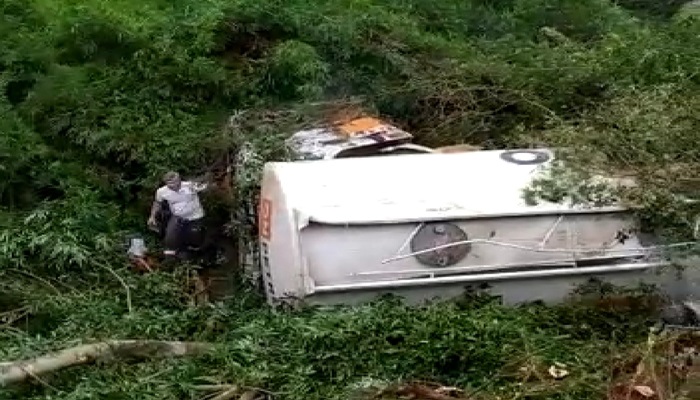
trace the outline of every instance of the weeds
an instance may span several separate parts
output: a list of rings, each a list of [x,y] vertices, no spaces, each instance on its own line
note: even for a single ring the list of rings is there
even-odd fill
[[[80,341],[103,338],[199,339],[218,342],[222,351],[202,360],[77,369],[0,397],[81,399],[96,398],[172,399],[201,396],[190,384],[204,375],[226,384],[263,387],[291,399],[342,399],[373,394],[411,379],[435,380],[462,388],[473,397],[572,399],[603,398],[612,377],[607,368],[615,357],[646,337],[645,324],[638,312],[603,312],[579,307],[550,308],[531,306],[507,310],[488,303],[435,305],[412,309],[388,301],[357,308],[273,314],[252,293],[213,308],[187,307],[183,273],[134,276],[123,269],[121,242],[128,231],[144,231],[143,221],[155,185],[164,170],[176,169],[189,176],[220,166],[237,168],[238,178],[206,201],[210,213],[235,236],[254,236],[256,199],[260,168],[267,161],[286,157],[282,141],[292,132],[338,114],[332,103],[374,112],[416,134],[419,143],[435,146],[472,142],[488,148],[545,145],[569,149],[561,155],[574,162],[564,178],[595,171],[637,177],[639,186],[602,196],[589,186],[558,182],[543,185],[537,195],[604,201],[616,195],[638,210],[647,226],[667,237],[689,240],[697,221],[698,134],[696,115],[700,52],[699,21],[689,13],[682,19],[675,14],[684,2],[540,0],[511,1],[447,0],[435,4],[410,0],[368,1],[341,0],[266,2],[248,0],[106,1],[7,0],[0,5],[0,274],[2,278],[0,353],[4,359],[21,358]],[[553,366],[569,371],[565,379],[553,379],[547,370]]]
[[[483,396],[526,394],[532,398],[598,398],[605,392],[610,376],[601,366],[610,362],[611,358],[645,336],[645,317],[625,316],[627,327],[618,323],[619,316],[589,309],[585,315],[575,307],[550,308],[535,306],[506,309],[488,301],[436,304],[411,308],[389,298],[364,306],[352,308],[313,309],[280,314],[253,307],[255,300],[244,293],[227,304],[203,308],[190,308],[171,291],[170,297],[162,292],[163,279],[171,279],[157,274],[140,279],[128,278],[134,293],[134,309],[130,314],[123,302],[115,302],[113,296],[123,296],[116,285],[113,290],[95,289],[76,295],[43,296],[27,303],[51,320],[45,323],[46,330],[35,334],[51,340],[37,340],[25,333],[3,333],[2,355],[6,360],[76,344],[75,332],[80,331],[80,342],[126,338],[213,341],[217,343],[217,351],[201,359],[97,367],[83,367],[46,378],[50,386],[36,385],[7,395],[38,399],[56,396],[66,399],[81,399],[96,395],[126,398],[189,398],[198,392],[188,384],[205,376],[220,382],[266,389],[288,399],[344,399],[385,389],[395,382],[413,379],[437,382]],[[564,365],[570,376],[556,380],[547,370],[556,365]],[[28,339],[32,341],[31,347],[23,348]],[[628,325],[636,319],[639,326]]]

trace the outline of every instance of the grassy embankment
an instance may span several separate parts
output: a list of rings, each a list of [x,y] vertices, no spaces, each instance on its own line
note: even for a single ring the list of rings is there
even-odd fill
[[[181,293],[181,275],[157,274],[137,277],[123,269],[123,232],[140,229],[152,188],[163,170],[176,167],[187,173],[197,173],[247,142],[261,155],[235,189],[243,197],[254,193],[257,165],[278,153],[281,137],[310,120],[310,103],[352,98],[415,133],[422,144],[443,145],[465,142],[493,147],[544,144],[574,148],[582,166],[629,171],[641,177],[641,188],[623,195],[644,214],[646,224],[673,237],[689,237],[697,210],[672,196],[697,181],[700,132],[698,121],[700,56],[700,22],[673,16],[678,4],[635,1],[610,2],[605,0],[445,1],[435,3],[413,0],[363,1],[345,0],[265,2],[255,1],[5,0],[0,21],[0,222],[0,311],[8,323],[0,328],[0,359],[12,360],[98,338],[150,338],[214,340],[222,349],[209,358],[72,370],[32,387],[0,393],[3,398],[64,399],[112,398],[151,399],[196,398],[188,385],[203,375],[283,393],[283,399],[345,398],[370,380],[433,379],[505,398],[602,399],[616,358],[646,336],[640,317],[575,308],[506,310],[490,305],[451,305],[412,309],[386,303],[357,309],[274,315],[264,309],[254,295],[244,294],[222,307],[192,308]],[[539,373],[557,361],[565,363],[571,375],[558,383]],[[225,218],[234,199],[224,191],[207,200]],[[253,216],[237,211],[232,216],[237,234],[251,232]],[[117,273],[130,287],[132,313],[127,308],[124,288],[111,272]],[[243,109],[246,113],[229,125],[228,116]]]

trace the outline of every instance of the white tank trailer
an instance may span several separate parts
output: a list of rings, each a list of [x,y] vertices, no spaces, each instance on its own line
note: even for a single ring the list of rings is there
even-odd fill
[[[662,268],[670,265],[653,239],[640,233],[633,215],[623,207],[579,207],[546,202],[530,205],[522,195],[533,179],[551,167],[556,154],[548,149],[477,151],[446,154],[409,143],[410,135],[378,120],[363,120],[352,133],[352,127],[330,131],[321,129],[299,132],[290,139],[289,146],[297,156],[297,160],[267,163],[264,168],[259,209],[259,240],[262,279],[267,300],[273,306],[281,303],[332,304],[357,304],[375,299],[379,294],[394,293],[413,303],[462,296],[466,290],[486,292],[511,305],[531,301],[564,302],[575,288],[593,278],[621,286],[655,284],[675,298],[691,295],[700,278],[695,269]]]

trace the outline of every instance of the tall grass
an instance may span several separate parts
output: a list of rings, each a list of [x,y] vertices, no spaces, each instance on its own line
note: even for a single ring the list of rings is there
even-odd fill
[[[194,175],[246,146],[252,150],[233,192],[220,194],[220,211],[240,233],[253,231],[255,218],[239,201],[255,197],[259,166],[280,156],[283,137],[323,116],[317,105],[350,100],[415,133],[419,142],[429,145],[476,143],[491,147],[546,145],[571,148],[576,169],[636,174],[641,184],[623,197],[638,208],[646,223],[663,234],[688,239],[700,210],[677,195],[697,196],[699,121],[696,115],[700,60],[700,23],[695,17],[674,18],[682,2],[581,0],[463,1],[373,0],[267,1],[4,0],[0,5],[0,269],[2,293],[21,295],[7,307],[30,305],[38,322],[31,327],[3,330],[0,352],[6,358],[26,356],[81,340],[105,337],[205,338],[220,342],[223,350],[210,360],[99,369],[81,369],[20,393],[27,398],[194,398],[186,383],[205,373],[285,392],[287,398],[345,398],[366,379],[388,381],[410,377],[435,378],[508,396],[536,385],[528,398],[597,399],[605,383],[607,358],[627,345],[608,341],[633,342],[642,331],[638,324],[625,328],[565,311],[530,308],[509,311],[494,307],[435,306],[413,311],[398,305],[375,305],[358,309],[275,316],[244,300],[211,311],[180,306],[178,277],[135,278],[120,270],[124,231],[141,229],[154,186],[164,170],[175,168]],[[576,379],[539,385],[520,384],[506,360],[526,360],[539,366],[562,360],[570,364]],[[103,268],[109,264],[132,285],[136,313],[126,314],[123,287]],[[23,297],[34,290],[40,299]]]

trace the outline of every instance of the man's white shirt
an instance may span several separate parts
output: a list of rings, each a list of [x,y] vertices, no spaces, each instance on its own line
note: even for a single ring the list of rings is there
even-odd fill
[[[160,202],[164,200],[168,202],[171,212],[175,215],[188,220],[195,220],[204,217],[204,211],[199,200],[198,193],[206,188],[206,184],[199,184],[189,181],[183,181],[179,190],[175,191],[165,186],[160,187],[156,192],[156,201]]]

